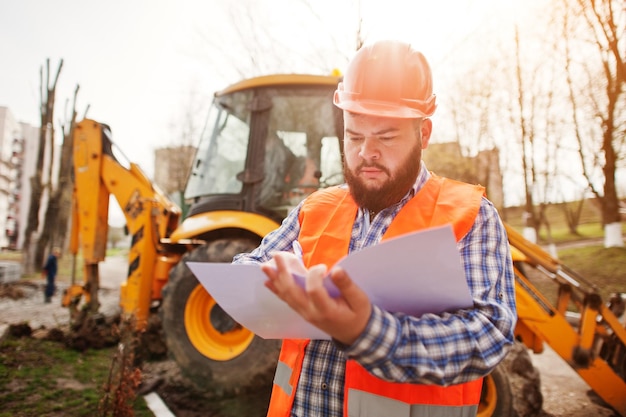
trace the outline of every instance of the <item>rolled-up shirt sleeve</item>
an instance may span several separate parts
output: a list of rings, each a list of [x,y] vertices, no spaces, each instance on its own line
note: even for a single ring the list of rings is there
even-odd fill
[[[234,257],[232,263],[239,264],[259,264],[270,260],[273,253],[280,251],[292,251],[292,243],[298,239],[300,228],[298,217],[302,203],[294,208],[282,222],[279,228],[276,229],[265,236],[258,247],[251,252],[239,254]]]

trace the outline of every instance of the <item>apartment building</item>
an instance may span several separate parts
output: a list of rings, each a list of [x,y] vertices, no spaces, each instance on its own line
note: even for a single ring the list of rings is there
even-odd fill
[[[36,170],[36,158],[38,147],[39,128],[23,122],[18,122],[8,107],[0,106],[0,249],[18,249],[22,247],[29,208],[31,191],[30,180]]]
[[[460,145],[456,142],[446,142],[442,143],[430,143],[427,149],[423,152],[423,157],[428,169],[442,176],[474,184],[480,184],[486,187],[488,197],[498,209],[502,209],[504,205],[503,178],[499,160],[499,152],[497,148],[481,151],[477,155],[470,157],[463,155]]]

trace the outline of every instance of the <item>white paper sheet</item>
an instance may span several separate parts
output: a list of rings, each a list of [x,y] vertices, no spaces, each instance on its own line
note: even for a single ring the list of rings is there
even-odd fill
[[[348,255],[338,263],[369,296],[373,303],[389,311],[406,313],[417,316],[427,313],[437,313],[471,307],[473,303],[465,278],[451,226],[448,225],[417,232],[390,239],[379,244]],[[189,267],[205,288],[232,318],[261,337],[271,339],[294,338],[329,339],[328,335],[306,322],[263,285],[267,278],[258,265],[236,265],[228,263],[207,263],[187,262]]]

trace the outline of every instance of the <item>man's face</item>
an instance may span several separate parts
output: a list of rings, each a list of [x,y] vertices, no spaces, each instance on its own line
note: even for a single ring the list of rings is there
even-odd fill
[[[353,197],[358,205],[377,212],[399,201],[407,192],[413,184],[419,172],[422,149],[426,148],[430,137],[431,123],[429,119],[425,119],[420,122],[413,119],[398,119],[356,114],[344,112],[345,133],[344,146],[345,159],[344,166],[344,175]]]

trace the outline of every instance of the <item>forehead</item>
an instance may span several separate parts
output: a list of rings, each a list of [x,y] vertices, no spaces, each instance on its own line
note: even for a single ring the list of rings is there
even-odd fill
[[[414,127],[417,119],[397,118],[393,118],[370,115],[348,112],[344,112],[345,128],[351,130],[359,130],[363,129],[379,131],[388,130],[400,130]]]

